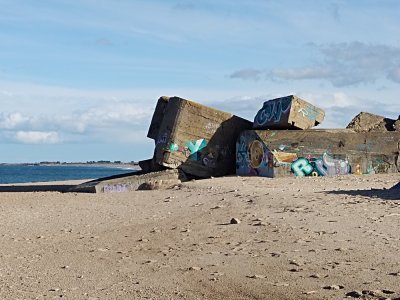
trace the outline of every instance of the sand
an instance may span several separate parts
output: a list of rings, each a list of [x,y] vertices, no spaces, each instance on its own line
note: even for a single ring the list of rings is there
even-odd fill
[[[343,299],[347,297],[370,299],[394,299],[400,296],[400,200],[400,188],[388,189],[399,182],[399,174],[385,175],[271,179],[267,178],[224,177],[185,183],[173,189],[106,194],[87,194],[61,193],[56,191],[77,182],[52,183],[33,192],[35,184],[16,187],[0,186],[0,299],[53,299],[62,297],[68,299]],[[236,218],[240,223],[230,224],[232,218]]]

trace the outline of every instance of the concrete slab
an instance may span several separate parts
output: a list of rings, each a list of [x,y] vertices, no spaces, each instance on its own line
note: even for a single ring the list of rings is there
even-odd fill
[[[135,191],[139,189],[165,189],[178,184],[187,180],[186,176],[180,170],[174,169],[161,171],[143,174],[144,173],[133,173],[126,175],[122,175],[105,178],[102,178],[81,184],[69,189],[68,192],[98,193],[111,193]]]

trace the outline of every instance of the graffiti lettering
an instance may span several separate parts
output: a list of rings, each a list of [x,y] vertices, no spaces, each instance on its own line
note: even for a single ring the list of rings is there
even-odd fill
[[[118,184],[116,185],[105,185],[103,188],[103,192],[106,193],[126,192],[128,192],[129,191],[128,186],[127,184]]]
[[[157,137],[156,144],[166,144],[167,142],[167,140],[168,136],[166,132],[162,133],[158,138]]]
[[[305,117],[311,120],[316,120],[320,112],[313,107],[314,106],[308,105],[304,108],[303,107],[298,110],[298,113],[301,113],[303,117]]]
[[[350,171],[350,167],[348,161],[341,160],[332,158],[325,153],[324,152],[322,159],[316,161],[315,165],[319,173],[320,174],[324,176],[344,175],[349,173]]]
[[[256,116],[254,121],[255,125],[261,126],[267,123],[268,122],[279,122],[281,119],[282,115],[286,114],[290,109],[291,105],[291,99],[287,98],[282,98],[282,99],[264,102],[263,108],[258,112]]]
[[[293,162],[291,166],[291,167],[293,171],[296,176],[305,176],[309,175],[313,172],[314,168],[313,167],[306,158],[300,158]]]
[[[331,157],[325,152],[322,157],[318,159],[312,158],[300,158],[295,161],[291,164],[291,168],[293,172],[296,176],[332,176],[349,174],[351,172],[351,168],[348,161],[344,160],[336,159]]]

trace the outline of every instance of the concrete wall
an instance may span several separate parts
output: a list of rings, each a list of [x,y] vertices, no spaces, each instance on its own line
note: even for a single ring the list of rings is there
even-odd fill
[[[299,131],[257,130],[244,131],[239,137],[236,146],[236,174],[243,176],[261,176],[268,177],[291,176],[330,176],[350,174],[356,174],[387,173],[400,172],[400,160],[399,156],[400,146],[400,132],[364,133],[357,133],[350,130],[341,129],[337,130],[309,130]]]

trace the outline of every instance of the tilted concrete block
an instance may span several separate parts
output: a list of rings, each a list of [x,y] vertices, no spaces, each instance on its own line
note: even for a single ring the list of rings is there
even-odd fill
[[[330,176],[350,174],[393,173],[400,172],[400,132],[372,132],[358,133],[351,130],[342,129],[334,130],[324,130],[299,130],[289,131],[267,130],[256,130],[244,131],[237,140],[236,153],[236,174],[243,176],[261,176],[268,177],[293,176]]]
[[[321,109],[291,94],[290,96],[274,99],[264,102],[263,106],[255,116],[253,128],[256,129],[308,129],[318,125],[324,120],[325,112]]]
[[[134,191],[141,189],[151,189],[148,187],[155,187],[153,189],[165,189],[188,180],[184,173],[176,169],[170,169],[157,172],[153,172],[144,174],[140,173],[135,173],[128,175],[119,175],[106,178],[102,178],[84,183],[76,186],[68,190],[68,192],[97,193],[114,193]]]
[[[212,176],[221,176],[235,173],[235,151],[236,139],[241,131],[252,128],[252,123],[246,120],[228,113],[199,104],[195,102],[177,97],[170,97],[167,104],[163,109],[162,120],[154,117],[159,123],[157,136],[155,140],[156,145],[154,159],[157,164],[169,168],[179,168],[187,173],[198,177],[205,178]]]

